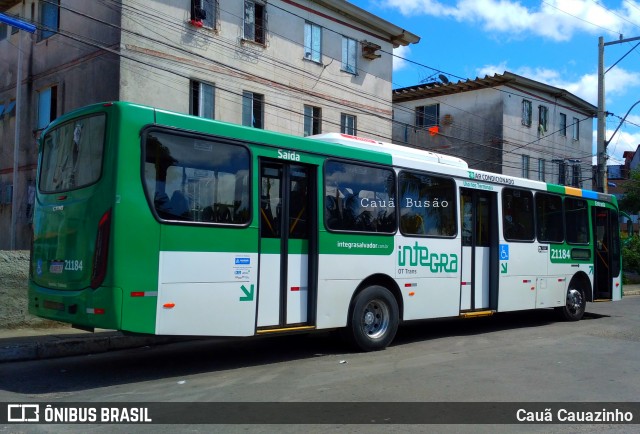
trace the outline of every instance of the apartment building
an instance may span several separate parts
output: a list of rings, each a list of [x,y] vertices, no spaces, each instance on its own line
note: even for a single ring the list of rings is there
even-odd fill
[[[508,72],[501,74],[452,83],[444,75],[439,81],[393,90],[394,116],[393,138],[396,143],[429,149],[463,158],[472,168],[559,184],[592,189],[593,120],[598,108],[567,91]]]

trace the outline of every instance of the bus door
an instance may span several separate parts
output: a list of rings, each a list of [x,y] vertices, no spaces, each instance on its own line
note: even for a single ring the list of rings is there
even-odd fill
[[[620,248],[618,222],[618,214],[614,211],[610,209],[599,207],[594,207],[593,211],[594,249],[595,253],[594,264],[594,299],[612,299],[612,287],[613,279],[619,276],[620,270]]]
[[[462,245],[461,266],[461,288],[460,311],[493,309],[497,308],[497,274],[495,270],[497,266],[498,248],[497,212],[496,193],[467,189],[461,189],[461,198],[460,202],[461,210]]]
[[[258,294],[258,314],[257,327],[262,330],[288,328],[314,324],[314,319],[316,268],[315,255],[309,253],[317,251],[316,242],[317,237],[310,235],[316,232],[316,196],[315,167],[263,159],[260,165],[260,248]]]

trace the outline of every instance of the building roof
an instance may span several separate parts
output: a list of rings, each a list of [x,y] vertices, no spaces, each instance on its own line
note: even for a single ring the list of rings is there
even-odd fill
[[[344,0],[309,0],[323,6],[354,21],[359,24],[370,28],[381,35],[385,37],[396,47],[401,45],[405,46],[414,43],[420,42],[420,37],[379,17]]]
[[[593,117],[597,115],[597,107],[563,89],[558,88],[515,74],[506,71],[502,74],[496,74],[482,78],[477,78],[473,80],[469,79],[455,83],[433,82],[393,90],[392,98],[394,103],[437,97],[453,94],[501,86],[505,86],[520,89],[525,88],[546,94],[563,101],[580,110],[585,112]]]

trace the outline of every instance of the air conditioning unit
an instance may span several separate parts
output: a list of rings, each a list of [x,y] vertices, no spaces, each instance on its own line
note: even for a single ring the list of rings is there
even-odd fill
[[[381,55],[380,54],[376,54],[376,51],[380,50],[381,46],[370,42],[364,41],[362,41],[362,53],[363,57],[369,60],[373,60],[381,57]]]

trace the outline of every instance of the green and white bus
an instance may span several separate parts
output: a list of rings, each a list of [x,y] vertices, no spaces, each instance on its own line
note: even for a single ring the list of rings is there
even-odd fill
[[[29,292],[29,312],[86,329],[101,328],[148,334],[204,336],[249,336],[341,328],[362,351],[383,349],[393,340],[400,322],[427,318],[483,316],[501,312],[554,307],[567,320],[581,320],[587,302],[622,299],[618,211],[615,196],[470,169],[464,161],[453,157],[336,133],[302,138],[121,102],[92,105],[60,117],[43,132],[40,147]]]

